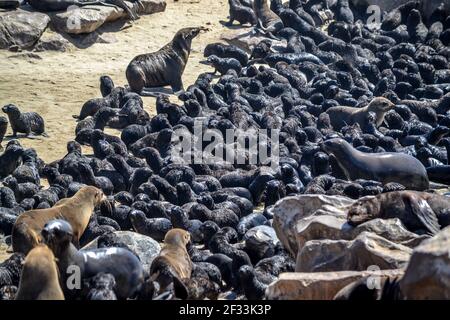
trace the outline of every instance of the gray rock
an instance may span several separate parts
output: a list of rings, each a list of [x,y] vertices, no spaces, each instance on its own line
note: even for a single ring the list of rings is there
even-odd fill
[[[50,21],[49,16],[43,13],[37,12],[30,12],[19,9],[19,10],[3,12],[0,13],[0,49],[7,49],[11,47],[16,47],[23,49],[31,48],[39,39],[47,27]]]
[[[161,249],[159,243],[154,240],[150,237],[133,232],[129,231],[117,231],[113,233],[118,237],[120,241],[124,243],[132,250],[138,255],[143,265],[144,270],[150,270],[151,263],[154,259],[159,253]],[[97,248],[97,244],[98,238],[97,238],[82,248],[82,250],[89,249]]]
[[[376,268],[381,270],[390,269],[399,269],[404,267],[407,263],[411,255],[412,249],[392,242],[374,234],[367,232],[362,232],[356,239],[351,241],[343,240],[316,240],[308,241],[297,255],[296,272],[313,272],[342,271],[346,270],[361,271],[371,268]]]
[[[278,280],[269,285],[266,291],[266,297],[270,300],[331,300],[344,287],[353,282],[365,277],[370,277],[371,282],[381,280],[385,277],[399,277],[403,275],[404,270],[379,270],[375,271],[352,271],[330,272],[300,273],[287,273],[281,274]]]
[[[111,22],[127,16],[127,13],[122,9],[118,7],[112,7],[92,5],[91,6],[77,7],[75,6],[66,11],[56,13],[51,15],[54,27],[59,31],[71,34],[79,34],[90,33],[96,30],[106,22]],[[130,8],[136,6],[138,14],[150,14],[164,11],[166,7],[166,3],[165,0],[141,0],[142,7],[137,3],[126,2]]]
[[[425,241],[419,246],[415,248],[412,255],[404,275],[400,282],[400,286],[402,293],[406,299],[421,300],[425,299],[440,300],[446,300],[450,299],[450,227],[447,227],[431,239]]]
[[[277,202],[273,207],[269,209],[274,218],[273,221],[273,226],[276,232],[277,236],[280,240],[285,248],[295,257],[298,251],[297,236],[297,224],[299,220],[313,215],[318,216],[324,215],[331,216],[344,220],[346,219],[345,209],[354,203],[354,200],[346,197],[338,196],[314,195],[298,195],[300,196],[287,197]]]
[[[268,226],[262,225],[253,228],[246,232],[243,239],[245,242],[245,247],[251,251],[257,253],[259,259],[271,256],[274,254],[275,247],[279,242],[274,229]]]
[[[44,35],[39,39],[38,43],[34,46],[34,51],[38,52],[47,51],[56,51],[65,52],[74,46],[66,39],[61,35],[57,33],[53,33],[48,35],[45,32]]]

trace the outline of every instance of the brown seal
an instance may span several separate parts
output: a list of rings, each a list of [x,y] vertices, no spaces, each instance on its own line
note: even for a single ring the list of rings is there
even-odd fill
[[[258,25],[260,29],[262,29],[265,34],[274,39],[280,40],[273,35],[275,34],[282,29],[283,29],[284,25],[280,17],[274,12],[270,8],[266,0],[253,0],[253,9],[256,15],[258,21]]]
[[[387,112],[393,109],[395,105],[387,99],[382,97],[377,97],[372,100],[366,107],[361,108],[347,107],[343,106],[331,107],[325,112],[330,116],[331,124],[335,130],[341,130],[344,126],[351,125],[357,123],[359,124],[361,128],[363,127],[366,119],[369,112],[375,113],[376,117],[376,125],[380,126],[384,120],[384,117]]]
[[[425,168],[421,162],[412,156],[402,153],[391,153],[387,152],[381,153],[365,153],[356,149],[346,141],[342,139],[337,138],[328,140],[323,143],[322,148],[328,153],[333,155],[344,172],[347,178],[352,181],[362,179],[379,181],[385,185],[391,182],[399,183],[408,189],[422,191],[429,188],[429,182],[427,172]]]
[[[172,41],[156,52],[147,54],[138,55],[131,61],[126,70],[126,76],[130,87],[132,91],[142,95],[154,95],[145,88],[159,88],[167,86],[171,86],[174,93],[176,93],[184,90],[182,80],[182,76],[190,54],[192,41],[204,28],[185,28],[178,31],[175,35]]]
[[[164,291],[174,280],[179,281],[190,278],[191,276],[193,264],[187,251],[186,245],[190,242],[190,233],[182,229],[176,229],[176,228],[169,231],[164,238],[164,245],[158,257],[154,259],[150,268],[150,272],[152,280],[158,283],[161,291]]]
[[[355,202],[348,210],[348,220],[351,225],[358,225],[370,220],[379,218],[384,219],[399,218],[408,230],[418,233],[423,233],[436,234],[440,229],[450,225],[450,198],[438,194],[412,191],[395,191],[374,196],[370,196],[362,198]]]
[[[27,254],[33,248],[42,242],[41,232],[46,223],[54,219],[63,219],[69,222],[73,229],[73,241],[75,246],[79,247],[79,240],[87,226],[95,207],[102,201],[104,196],[102,191],[92,186],[87,186],[82,188],[71,198],[63,199],[56,203],[52,208],[32,210],[22,213],[17,219],[13,227],[12,234],[12,245],[14,252],[20,252]]]
[[[45,245],[41,244],[30,251],[28,255],[26,256],[16,297],[16,300],[64,300],[64,295],[59,283],[58,270],[53,252]]]

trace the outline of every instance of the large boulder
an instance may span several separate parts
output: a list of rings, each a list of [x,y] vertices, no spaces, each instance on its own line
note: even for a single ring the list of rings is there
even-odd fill
[[[387,269],[400,269],[406,265],[413,250],[405,246],[394,243],[384,238],[368,232],[362,232],[356,239],[351,241],[343,240],[313,240],[306,242],[304,246],[297,255],[296,272],[315,272],[342,271],[346,270],[361,271],[373,268],[384,270]]]
[[[381,280],[386,277],[399,277],[403,274],[404,270],[378,270],[374,271],[353,271],[331,272],[301,273],[287,273],[281,274],[277,281],[273,282],[266,290],[266,297],[270,300],[331,300],[343,288],[349,284],[362,278],[367,277],[371,284],[375,284],[377,280]]]
[[[38,12],[30,12],[19,9],[20,10],[0,12],[0,49],[7,49],[12,47],[24,49],[31,48],[39,39],[51,20],[47,14]]]
[[[51,15],[54,27],[59,31],[71,34],[81,34],[93,32],[103,25],[106,22],[111,22],[127,16],[127,13],[122,8],[116,7],[92,5],[81,7],[74,6],[65,11],[56,13]],[[131,8],[135,8],[139,14],[150,14],[165,11],[166,7],[166,3],[165,0],[141,0],[142,6],[135,2],[132,3],[127,1],[124,2]]]
[[[298,251],[297,234],[297,223],[302,219],[313,215],[318,216],[325,215],[334,217],[342,221],[346,219],[345,209],[354,203],[354,200],[346,197],[338,196],[314,195],[298,195],[300,196],[287,197],[277,202],[273,207],[269,209],[273,217],[273,226],[279,239],[287,250],[295,257]],[[332,223],[340,223],[336,221]]]
[[[421,299],[446,300],[450,299],[450,227],[443,230],[434,237],[425,241],[419,246],[415,248],[408,265],[404,276],[400,282],[400,287],[403,295],[406,299],[423,300]]]
[[[133,232],[129,231],[117,231],[113,233],[119,238],[117,239],[127,245],[131,250],[137,254],[141,261],[143,265],[144,270],[150,270],[151,263],[154,259],[160,252],[161,248],[158,242],[154,240],[150,237]],[[98,248],[97,247],[98,238],[97,238],[82,248],[82,250]]]

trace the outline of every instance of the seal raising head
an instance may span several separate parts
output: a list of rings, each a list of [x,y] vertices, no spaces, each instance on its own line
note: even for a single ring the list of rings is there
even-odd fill
[[[174,93],[176,93],[184,90],[182,80],[182,76],[190,54],[192,41],[200,32],[206,30],[205,28],[183,28],[176,33],[172,41],[156,52],[137,56],[129,64],[126,71],[126,76],[129,84],[132,91],[142,95],[155,95],[150,92],[145,92],[145,88],[154,88],[167,86],[171,86]]]

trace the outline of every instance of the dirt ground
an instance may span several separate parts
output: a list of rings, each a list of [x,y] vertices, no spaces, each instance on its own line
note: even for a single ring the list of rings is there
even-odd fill
[[[116,85],[126,85],[125,69],[132,58],[139,54],[156,51],[172,39],[174,34],[181,28],[192,26],[205,26],[212,30],[194,39],[191,55],[183,77],[185,87],[192,83],[201,72],[211,71],[210,67],[198,63],[203,59],[203,49],[207,44],[218,41],[221,34],[227,30],[220,21],[227,20],[228,12],[228,1],[224,0],[167,0],[167,8],[165,12],[143,16],[129,28],[117,32],[123,26],[124,20],[108,24],[97,31],[110,38],[117,39],[114,43],[97,43],[84,49],[74,47],[68,53],[45,51],[47,52],[32,53],[25,51],[18,53],[0,50],[0,106],[10,103],[17,104],[22,111],[36,111],[44,117],[49,137],[41,140],[21,139],[22,145],[35,148],[42,159],[48,162],[59,159],[65,155],[67,142],[74,139],[76,122],[71,115],[78,114],[84,102],[91,98],[100,97],[99,80],[100,75],[108,75],[112,77]],[[144,97],[144,103],[147,111],[154,115],[155,99]]]
[[[172,39],[174,34],[183,27],[205,26],[212,30],[194,39],[190,58],[183,77],[185,87],[194,82],[198,75],[203,72],[212,71],[209,67],[199,63],[203,58],[203,48],[210,43],[220,41],[220,35],[228,30],[220,21],[227,20],[228,12],[228,0],[167,0],[167,8],[165,12],[143,16],[130,27],[118,32],[124,25],[124,20],[102,26],[98,31],[109,39],[117,39],[111,43],[97,43],[86,48],[73,47],[67,52],[54,52],[50,51],[35,53],[25,51],[18,53],[0,50],[0,106],[10,103],[17,104],[22,111],[36,111],[44,117],[49,137],[38,140],[19,139],[24,146],[35,148],[44,161],[49,162],[62,158],[66,153],[66,143],[74,139],[76,122],[71,115],[78,114],[84,102],[91,98],[100,97],[99,84],[99,76],[110,75],[116,84],[122,86],[126,84],[125,70],[128,64],[136,55],[156,51]],[[144,98],[145,108],[150,114],[154,114],[155,98]],[[6,245],[0,240],[0,262],[7,258]],[[47,29],[46,34],[54,32]]]

